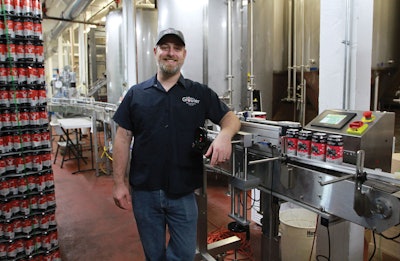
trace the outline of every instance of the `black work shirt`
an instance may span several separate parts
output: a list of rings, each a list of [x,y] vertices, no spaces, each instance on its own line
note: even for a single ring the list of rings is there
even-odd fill
[[[207,118],[217,125],[229,109],[218,97],[216,93],[205,85],[180,77],[177,82],[167,93],[155,77],[130,88],[113,117],[114,121],[120,126],[128,130],[132,131],[134,139],[131,161],[130,174],[130,184],[134,189],[145,190],[152,190],[161,189],[170,194],[181,195],[191,192],[202,185],[203,163],[203,155],[192,148],[197,127],[203,127]]]

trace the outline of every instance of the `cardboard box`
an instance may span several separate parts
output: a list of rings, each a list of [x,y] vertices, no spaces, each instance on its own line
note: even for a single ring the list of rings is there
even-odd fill
[[[371,260],[376,261],[400,261],[400,237],[393,240],[389,240],[375,233],[376,244],[376,248],[374,258]],[[400,228],[395,226],[381,233],[387,237],[392,237],[397,236],[400,232]],[[365,238],[369,240],[369,253],[368,258],[370,257],[373,251],[374,245],[372,236],[371,231],[367,230],[366,229]]]
[[[392,153],[392,158],[391,173],[400,172],[400,153],[394,153],[393,155]]]

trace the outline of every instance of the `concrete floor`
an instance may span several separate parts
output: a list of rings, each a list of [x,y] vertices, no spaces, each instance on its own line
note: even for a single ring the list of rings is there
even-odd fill
[[[87,260],[116,261],[140,261],[145,259],[132,212],[122,210],[115,206],[112,197],[112,177],[105,175],[96,176],[94,171],[83,172],[72,174],[77,168],[75,160],[65,161],[62,170],[60,166],[62,156],[58,154],[57,161],[53,166],[57,207],[56,214],[60,248],[63,261]],[[207,231],[212,232],[226,230],[228,224],[233,221],[228,215],[230,211],[230,198],[227,194],[227,179],[214,174],[209,174],[208,181],[208,220]],[[248,248],[241,254],[237,253],[238,260],[261,260],[261,227],[254,223],[250,223],[250,240],[244,243]],[[234,260],[234,255],[230,254],[223,260]],[[82,165],[81,169],[91,168],[90,162],[86,165]],[[85,155],[90,157],[90,152],[86,151]],[[248,253],[250,258],[246,257]]]

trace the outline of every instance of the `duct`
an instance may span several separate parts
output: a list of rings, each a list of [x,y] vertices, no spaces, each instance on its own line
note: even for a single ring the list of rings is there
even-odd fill
[[[78,17],[93,1],[94,0],[78,0],[69,8],[70,9],[65,11],[63,19],[72,20]],[[54,39],[57,39],[62,32],[68,27],[69,23],[65,21],[60,21],[51,31],[47,37],[50,41]]]

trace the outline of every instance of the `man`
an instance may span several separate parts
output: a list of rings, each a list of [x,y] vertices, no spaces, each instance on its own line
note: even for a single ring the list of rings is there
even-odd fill
[[[147,261],[191,261],[195,258],[197,222],[198,213],[194,190],[202,186],[203,164],[203,155],[192,146],[197,128],[203,127],[206,119],[220,125],[221,130],[204,155],[210,158],[210,164],[214,165],[227,161],[231,155],[231,139],[240,130],[240,122],[234,113],[230,111],[226,105],[219,100],[217,94],[205,85],[186,79],[180,74],[186,55],[184,36],[180,31],[170,28],[160,32],[154,51],[158,69],[156,75],[148,80],[132,87],[127,93],[113,118],[118,126],[113,148],[113,170],[114,180],[113,197],[117,206],[129,210],[132,206]],[[129,178],[130,190],[124,179],[129,158],[132,138],[133,141]],[[166,227],[168,227],[170,238],[166,247]]]

